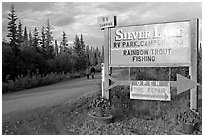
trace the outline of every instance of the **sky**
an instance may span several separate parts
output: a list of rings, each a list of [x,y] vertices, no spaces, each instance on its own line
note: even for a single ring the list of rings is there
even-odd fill
[[[5,38],[8,32],[7,29],[8,20],[7,18],[12,4],[13,4],[16,12],[17,17],[22,21],[23,27],[26,26],[28,31],[29,30],[33,31],[34,27],[37,27],[40,33],[43,25],[45,25],[48,18],[49,18],[52,29],[54,39],[58,41],[58,44],[62,39],[62,32],[65,31],[69,42],[69,45],[73,45],[73,42],[76,35],[80,35],[82,33],[84,37],[85,44],[94,47],[98,46],[100,49],[104,42],[104,33],[99,27],[97,23],[97,17],[113,14],[117,16],[117,25],[120,26],[141,24],[145,24],[155,22],[162,22],[174,20],[183,20],[187,19],[198,18],[201,25],[202,22],[202,2],[83,2],[42,2],[2,2],[2,37]],[[199,32],[202,33],[202,28],[200,24]],[[200,34],[200,42],[202,36]]]

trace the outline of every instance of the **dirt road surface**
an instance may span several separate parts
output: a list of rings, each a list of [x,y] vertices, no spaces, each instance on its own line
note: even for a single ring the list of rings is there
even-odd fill
[[[2,113],[3,115],[14,112],[18,112],[22,111],[36,108],[44,106],[50,106],[59,104],[64,102],[65,101],[69,100],[71,101],[80,97],[92,91],[99,89],[100,82],[101,78],[99,74],[94,78],[96,79],[91,79],[81,78],[70,80],[63,82],[47,86],[22,91],[3,95],[2,98]]]

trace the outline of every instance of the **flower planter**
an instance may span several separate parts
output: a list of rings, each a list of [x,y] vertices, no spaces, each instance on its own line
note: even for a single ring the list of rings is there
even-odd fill
[[[199,121],[195,123],[194,128],[195,126],[195,130],[197,130],[201,132],[202,132],[202,120],[199,120]]]
[[[88,115],[89,120],[90,119],[104,124],[108,124],[113,122],[113,116],[112,115],[104,117],[94,115],[90,113]]]
[[[100,117],[104,116],[103,115],[103,109],[99,107],[96,107],[93,111],[93,115]]]
[[[194,125],[193,123],[183,123],[183,129],[184,133],[188,134],[192,134],[194,131],[195,130]]]

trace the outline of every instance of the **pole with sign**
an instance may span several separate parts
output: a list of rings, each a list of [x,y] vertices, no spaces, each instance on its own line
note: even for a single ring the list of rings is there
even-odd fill
[[[116,16],[112,15],[108,16],[104,16],[100,17],[99,16],[97,20],[99,25],[102,31],[103,29],[104,31],[104,63],[103,67],[104,71],[104,76],[103,80],[104,79],[102,86],[102,97],[108,99],[109,99],[109,90],[104,90],[107,89],[110,85],[109,76],[110,72],[109,67],[109,55],[110,39],[110,27],[114,27],[116,24]]]

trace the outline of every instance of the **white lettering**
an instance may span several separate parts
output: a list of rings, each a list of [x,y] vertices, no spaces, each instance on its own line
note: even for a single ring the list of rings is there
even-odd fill
[[[154,27],[154,34],[153,38],[160,38],[161,36],[159,32],[158,33],[158,28],[156,27]]]
[[[123,34],[121,29],[117,29],[119,30],[116,30],[115,34],[116,34],[115,40],[118,41],[122,40],[123,38]]]

